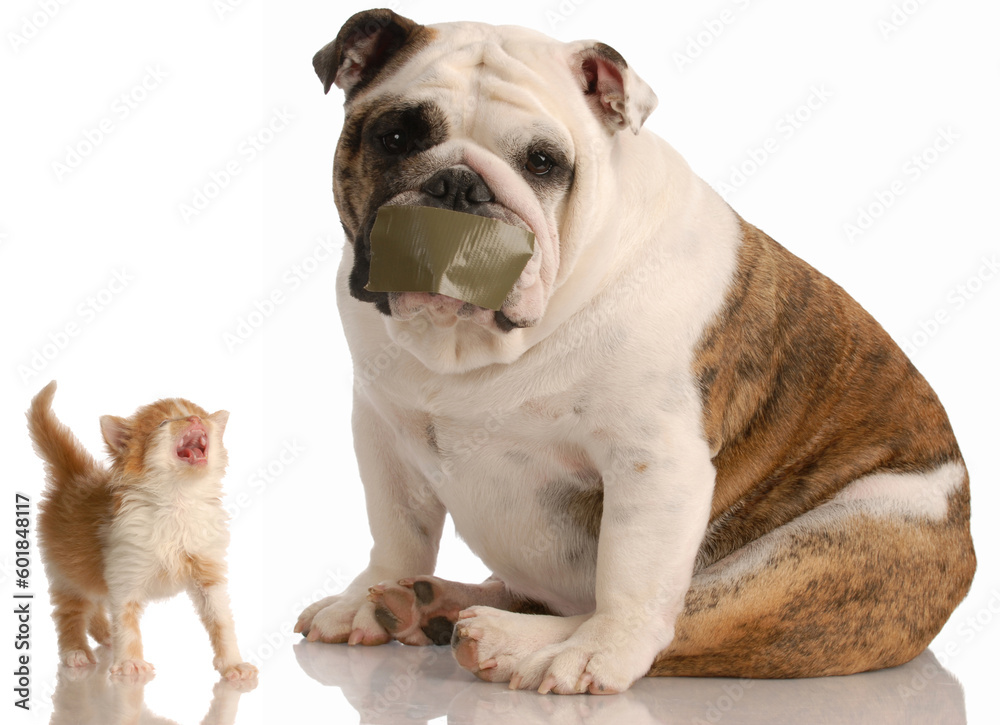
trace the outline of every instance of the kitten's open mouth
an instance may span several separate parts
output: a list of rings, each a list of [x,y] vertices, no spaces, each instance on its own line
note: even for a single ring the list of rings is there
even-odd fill
[[[178,458],[191,465],[202,465],[207,463],[208,438],[207,431],[201,424],[194,424],[186,430],[177,445],[176,452]]]

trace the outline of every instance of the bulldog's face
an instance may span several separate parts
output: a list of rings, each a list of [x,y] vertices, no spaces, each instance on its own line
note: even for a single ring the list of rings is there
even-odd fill
[[[386,10],[372,10],[351,17],[335,40],[315,55],[314,65],[327,90],[335,84],[346,92],[345,122],[335,155],[333,187],[336,203],[354,254],[349,287],[352,296],[383,313],[390,334],[432,369],[455,371],[516,359],[529,344],[521,332],[540,324],[555,290],[562,283],[561,266],[585,242],[586,220],[599,202],[600,167],[608,164],[615,134],[626,127],[637,133],[657,99],[612,48],[593,42],[565,44],[522,28],[459,23],[424,27]],[[366,290],[371,257],[370,233],[380,206],[411,205],[443,208],[489,217],[535,233],[534,253],[498,312],[443,295],[419,292],[374,292]]]

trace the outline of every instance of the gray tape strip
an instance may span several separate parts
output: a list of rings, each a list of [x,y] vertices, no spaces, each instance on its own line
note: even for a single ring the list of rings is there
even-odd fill
[[[371,291],[396,292],[431,292],[447,295],[492,310],[498,311],[534,252],[534,236],[532,232],[492,219],[473,214],[421,206],[386,206],[379,209],[370,237],[372,255],[369,280],[365,288]]]

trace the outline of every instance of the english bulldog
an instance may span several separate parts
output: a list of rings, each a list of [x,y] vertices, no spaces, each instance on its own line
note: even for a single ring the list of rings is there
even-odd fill
[[[356,374],[352,428],[374,544],[368,566],[343,593],[309,605],[295,627],[311,640],[370,645],[396,640],[413,645],[450,643],[460,664],[480,678],[547,693],[619,693],[645,675],[787,678],[845,674],[900,665],[924,650],[969,589],[975,568],[967,471],[945,412],[931,388],[885,331],[845,291],[742,218],[661,139],[642,126],[658,99],[617,51],[597,41],[562,43],[525,28],[466,23],[423,26],[386,9],[354,15],[313,60],[325,90],[338,86],[346,95],[345,120],[334,158],[333,195],[348,239],[338,277],[338,303]],[[535,233],[534,253],[498,311],[438,293],[369,291],[370,231],[379,208],[394,205],[428,206],[490,217]],[[448,582],[432,576],[445,516],[494,575],[478,586]]]

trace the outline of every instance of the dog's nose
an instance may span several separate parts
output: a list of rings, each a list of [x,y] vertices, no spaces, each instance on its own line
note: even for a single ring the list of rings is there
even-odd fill
[[[442,208],[458,211],[465,211],[476,205],[493,201],[494,195],[484,180],[472,170],[464,166],[453,166],[440,171],[430,178],[422,187],[422,191],[440,201]]]

